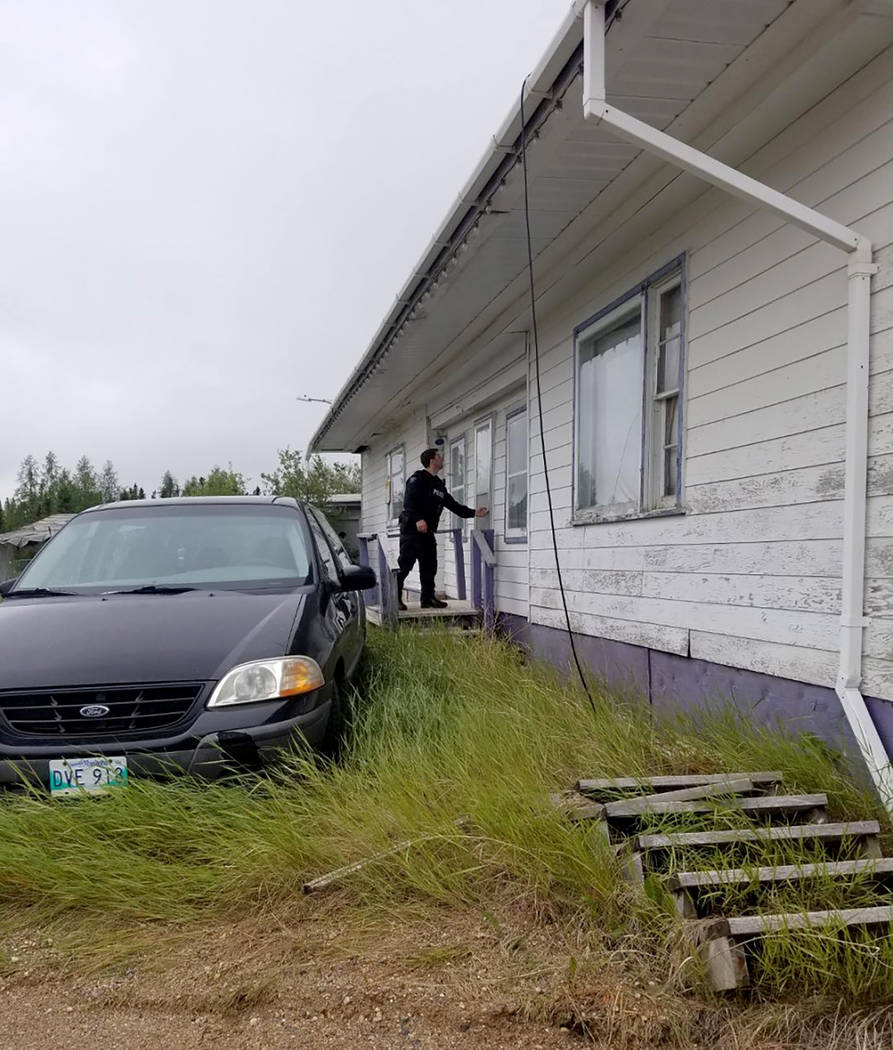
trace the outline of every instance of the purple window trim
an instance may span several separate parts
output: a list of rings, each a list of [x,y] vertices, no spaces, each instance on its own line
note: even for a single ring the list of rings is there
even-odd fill
[[[505,423],[505,471],[504,526],[505,533],[503,538],[505,543],[527,543],[529,532],[529,491],[530,469],[530,436],[528,406],[526,402],[506,412]],[[528,520],[525,526],[523,535],[509,537],[508,533],[509,495],[509,422],[521,414],[525,415],[527,426],[527,437],[525,442],[527,450],[527,463],[526,468],[528,487]]]

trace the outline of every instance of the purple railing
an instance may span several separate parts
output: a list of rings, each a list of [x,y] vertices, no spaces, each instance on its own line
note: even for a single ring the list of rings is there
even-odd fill
[[[481,612],[485,630],[491,632],[495,626],[495,571],[496,561],[493,529],[471,531],[471,573],[472,605]],[[360,565],[375,567],[378,584],[368,594],[366,603],[379,609],[382,623],[396,628],[398,621],[397,586],[397,570],[389,566],[385,550],[377,533],[358,534]],[[451,537],[455,562],[457,599],[463,602],[467,600],[467,591],[463,537],[461,529],[446,530]]]

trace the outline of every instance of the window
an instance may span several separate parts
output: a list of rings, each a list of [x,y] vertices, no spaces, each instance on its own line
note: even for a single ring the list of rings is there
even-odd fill
[[[596,520],[678,508],[680,499],[681,399],[683,368],[683,291],[681,265],[674,263],[577,331],[576,377],[575,506],[579,520]]]
[[[475,481],[474,506],[492,509],[492,471],[493,421],[491,417],[477,423],[474,430],[475,444]],[[483,528],[490,528],[490,513],[478,520],[479,526]]]
[[[315,514],[311,512],[308,516],[311,529],[314,536],[315,544],[322,566],[324,576],[328,582],[338,586],[340,582],[340,577],[335,559],[319,522]]]
[[[522,539],[527,537],[528,456],[527,411],[523,408],[507,416],[506,424],[506,538]]]
[[[449,477],[449,489],[450,493],[456,501],[462,504],[466,503],[467,482],[466,477],[466,437],[464,433],[459,437],[454,439],[449,443],[449,459],[448,463]],[[453,514],[451,528],[465,529],[465,519]]]
[[[315,507],[310,507],[310,513],[324,534],[332,553],[342,569],[353,564],[351,557],[345,548],[341,538],[323,513]]]
[[[400,447],[391,451],[387,458],[389,522],[393,526],[397,526],[399,517],[402,512],[405,486],[404,449]]]

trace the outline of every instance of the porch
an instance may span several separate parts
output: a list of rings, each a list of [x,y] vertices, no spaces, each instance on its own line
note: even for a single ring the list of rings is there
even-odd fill
[[[454,561],[456,594],[446,596],[447,606],[441,609],[422,608],[410,601],[405,612],[398,609],[397,568],[389,564],[386,551],[377,533],[360,533],[358,539],[360,564],[373,567],[379,584],[366,594],[366,609],[369,622],[394,629],[405,621],[454,621],[480,623],[489,632],[495,627],[495,535],[492,529],[473,529],[467,540],[467,551],[462,529],[440,530],[437,535],[449,537],[448,546]],[[470,564],[471,595],[468,595],[465,565]]]

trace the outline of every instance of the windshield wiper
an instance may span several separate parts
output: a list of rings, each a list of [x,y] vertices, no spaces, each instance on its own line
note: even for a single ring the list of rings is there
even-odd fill
[[[36,588],[23,588],[12,590],[5,595],[6,598],[25,597],[68,596],[79,596],[77,592],[72,592],[67,590],[38,587]]]
[[[150,584],[131,589],[115,590],[103,592],[101,593],[106,594],[177,594],[196,590],[198,588],[190,586],[168,585],[160,585]]]

